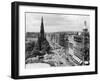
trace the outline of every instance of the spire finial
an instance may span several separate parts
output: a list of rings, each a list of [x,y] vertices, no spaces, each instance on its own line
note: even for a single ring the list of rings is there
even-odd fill
[[[87,25],[86,21],[84,21],[85,27]]]
[[[41,21],[43,22],[43,17],[42,15]]]
[[[87,24],[86,20],[85,22],[84,20],[84,30],[86,28]]]

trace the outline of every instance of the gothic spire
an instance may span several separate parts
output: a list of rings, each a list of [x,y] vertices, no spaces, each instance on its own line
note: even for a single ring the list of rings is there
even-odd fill
[[[44,29],[43,17],[41,19],[41,24],[40,35],[42,38],[45,38],[45,34]]]
[[[43,16],[41,19],[41,28],[40,33],[43,34],[44,34],[44,27],[43,20]]]

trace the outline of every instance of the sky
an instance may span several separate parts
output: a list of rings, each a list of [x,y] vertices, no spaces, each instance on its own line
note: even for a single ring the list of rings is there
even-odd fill
[[[27,12],[25,13],[26,19],[26,24],[25,22],[26,26],[26,32],[38,32],[40,31],[41,19],[43,17],[44,28],[45,32],[54,32],[69,31],[82,31],[82,30],[84,27],[84,21],[88,22],[87,23],[86,28],[88,28],[89,31],[90,26],[89,28],[90,24],[90,21],[89,23],[90,19],[90,16],[88,15],[82,15],[82,14],[80,15],[76,14],[78,15],[72,14],[54,14],[40,13],[31,13]]]

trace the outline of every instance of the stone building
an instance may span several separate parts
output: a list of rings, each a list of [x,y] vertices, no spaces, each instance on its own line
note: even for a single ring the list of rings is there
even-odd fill
[[[83,63],[85,66],[85,64],[89,64],[89,47],[90,49],[89,44],[90,46],[89,42],[90,38],[89,40],[89,32],[87,28],[86,27],[86,22],[85,20],[84,25],[85,26],[82,32],[78,32],[78,34],[73,36],[74,37],[69,37],[69,55],[70,53],[79,64]],[[88,63],[84,63],[87,62],[88,61]]]
[[[49,53],[51,47],[50,46],[48,41],[47,41],[44,29],[43,18],[42,16],[41,22],[41,26],[40,29],[41,27],[40,31],[37,42],[32,52],[33,55],[38,56],[36,55],[40,56],[45,55],[47,53]]]

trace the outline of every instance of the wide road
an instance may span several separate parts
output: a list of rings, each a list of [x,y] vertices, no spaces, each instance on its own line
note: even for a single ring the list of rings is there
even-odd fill
[[[63,63],[62,64],[62,65],[67,66],[73,66],[77,65],[71,58],[69,55],[66,55],[65,50],[63,47],[56,43],[50,42],[49,43],[52,48],[53,48],[53,52],[55,53],[55,57],[54,57],[57,62],[58,62],[58,65],[61,65],[59,63]]]

